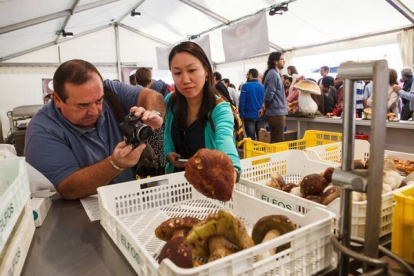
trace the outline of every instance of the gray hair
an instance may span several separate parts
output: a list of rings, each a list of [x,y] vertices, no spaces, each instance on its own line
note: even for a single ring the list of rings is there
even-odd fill
[[[413,69],[409,67],[404,67],[401,72],[402,77],[409,77],[413,75]]]

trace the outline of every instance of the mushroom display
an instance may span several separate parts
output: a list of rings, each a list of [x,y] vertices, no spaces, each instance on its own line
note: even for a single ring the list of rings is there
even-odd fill
[[[321,91],[319,86],[314,82],[309,80],[304,80],[297,82],[294,86],[294,88],[296,88],[300,90],[298,101],[299,111],[303,113],[305,115],[310,115],[315,114],[318,110],[318,106],[315,101],[311,98],[311,94],[320,95],[321,95]]]
[[[292,189],[298,187],[298,185],[291,183],[290,183],[286,184],[286,185],[282,187],[282,191],[289,193],[291,193]]]
[[[365,162],[363,160],[357,159],[358,160],[354,160],[354,169],[365,169]]]
[[[254,246],[254,244],[247,232],[241,220],[227,211],[221,210],[218,213],[209,215],[206,219],[193,227],[188,234],[187,239],[188,243],[193,247],[193,255],[204,260],[208,260],[208,262],[221,258],[250,247]]]
[[[331,183],[332,181],[332,175],[335,169],[336,168],[330,167],[329,167],[324,171],[322,176],[325,178],[328,183]]]
[[[291,220],[287,217],[283,215],[271,215],[262,218],[258,220],[254,226],[252,233],[252,239],[256,245],[262,243],[280,236],[289,232],[295,230],[295,226]],[[261,260],[275,254],[276,253],[289,248],[290,244],[285,244],[258,255],[258,260]]]
[[[303,197],[314,196],[320,196],[320,195],[328,185],[329,184],[325,178],[319,174],[311,174],[304,177],[300,185],[300,190]]]
[[[364,114],[364,119],[371,119],[372,117],[372,108],[366,108],[363,110]]]
[[[185,170],[185,177],[194,188],[201,193],[209,198],[216,199],[223,201],[228,201],[231,199],[235,181],[234,168],[231,159],[225,154],[217,150],[201,149],[192,157],[188,161]]]
[[[190,268],[194,266],[194,259],[193,259],[191,246],[187,243],[186,238],[187,234],[193,226],[200,221],[199,219],[190,217],[186,217],[182,218],[172,218],[165,221],[156,228],[155,233],[156,237],[167,242],[164,246],[159,256],[159,262],[161,263],[163,259],[168,258],[175,264],[180,267],[185,268]]]

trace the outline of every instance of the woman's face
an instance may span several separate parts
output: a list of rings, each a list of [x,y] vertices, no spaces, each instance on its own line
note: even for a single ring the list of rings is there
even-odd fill
[[[207,75],[208,75],[200,60],[194,56],[186,52],[182,52],[175,55],[171,61],[171,70],[173,78],[175,85],[180,93],[184,95],[187,99],[199,97],[202,97],[202,91],[206,81]]]

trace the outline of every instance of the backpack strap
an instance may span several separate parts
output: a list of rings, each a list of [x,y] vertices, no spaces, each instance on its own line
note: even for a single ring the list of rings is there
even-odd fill
[[[212,127],[213,132],[215,132],[215,128],[214,123],[212,119],[212,114],[215,107],[220,103],[225,101],[224,99],[220,97],[221,98],[218,98],[215,102],[213,110],[212,109],[210,113],[209,111],[209,115],[208,118],[210,123],[211,129]]]
[[[125,113],[122,106],[114,92],[108,86],[104,85],[104,97],[108,103],[110,107],[114,113],[115,116],[118,124],[120,124],[125,116]]]

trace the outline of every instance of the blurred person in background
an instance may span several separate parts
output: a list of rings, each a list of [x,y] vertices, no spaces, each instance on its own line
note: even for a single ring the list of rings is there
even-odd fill
[[[413,83],[413,78],[414,80],[413,73],[413,69],[409,67],[404,67],[401,72],[401,76],[403,81],[402,91],[409,92]],[[410,110],[409,104],[409,100],[402,98],[402,103],[401,120],[407,120],[412,117],[411,116],[411,115],[414,110]]]
[[[232,88],[229,78],[223,78],[222,83],[223,81],[223,83],[227,89],[229,93],[231,99],[237,108],[238,108],[239,104],[240,92],[235,89],[234,84]]]

